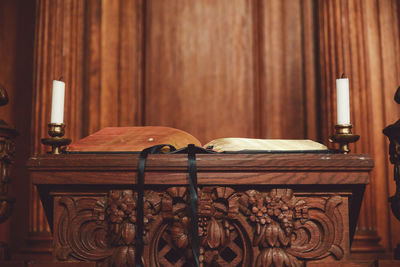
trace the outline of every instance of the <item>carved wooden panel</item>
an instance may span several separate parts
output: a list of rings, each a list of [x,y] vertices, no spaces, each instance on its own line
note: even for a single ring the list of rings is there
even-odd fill
[[[233,2],[228,0],[214,1],[205,0],[188,2],[172,0],[168,1],[153,0],[146,1],[144,19],[145,44],[144,71],[144,123],[148,125],[167,125],[188,131],[204,143],[216,138],[229,136],[269,138],[318,138],[316,110],[315,44],[313,40],[316,32],[312,18],[315,7],[313,0],[299,1],[288,1],[270,0],[260,1],[238,0]]]
[[[236,190],[230,187],[217,187],[211,186],[199,189],[199,222],[200,256],[201,266],[301,266],[308,261],[322,261],[327,258],[341,261],[348,254],[347,241],[347,196],[334,194],[307,195],[296,193],[291,189],[270,189],[263,191],[249,190]],[[55,197],[55,222],[54,226],[55,248],[54,255],[58,261],[97,261],[99,266],[134,266],[136,225],[136,194],[131,190],[112,190],[107,193],[82,195],[62,194]],[[144,210],[144,261],[146,266],[191,266],[192,258],[190,242],[190,214],[188,204],[188,193],[185,187],[170,187],[165,190],[146,191]]]

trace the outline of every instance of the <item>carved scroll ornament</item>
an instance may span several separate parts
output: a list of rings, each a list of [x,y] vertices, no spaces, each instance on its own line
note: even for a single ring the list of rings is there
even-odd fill
[[[341,247],[343,236],[343,220],[339,207],[342,203],[342,198],[338,196],[296,198],[291,189],[274,189],[267,192],[260,192],[255,190],[237,191],[228,187],[204,187],[199,190],[199,215],[200,261],[201,266],[254,266],[258,267],[279,266],[303,266],[306,261],[320,259],[332,255],[338,260],[342,259],[344,251]],[[60,197],[59,202],[64,208],[57,225],[56,255],[59,260],[97,261],[99,266],[134,266],[136,225],[136,194],[129,190],[113,190],[105,197]],[[145,191],[145,228],[144,237],[145,245],[143,259],[146,266],[192,266],[192,258],[190,240],[195,237],[190,236],[190,217],[186,187],[172,187],[163,192]]]

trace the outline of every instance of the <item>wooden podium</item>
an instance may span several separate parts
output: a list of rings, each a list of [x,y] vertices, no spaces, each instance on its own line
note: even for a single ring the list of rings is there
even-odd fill
[[[298,153],[272,154],[197,154],[198,173],[200,260],[204,266],[346,266],[349,261],[351,239],[354,233],[364,189],[374,162],[369,156],[356,154]],[[58,155],[38,155],[31,158],[28,163],[32,181],[37,186],[53,233],[54,261],[50,266],[134,266],[136,223],[136,191],[137,167],[139,155],[134,153],[73,153]],[[158,154],[148,156],[145,176],[144,239],[145,243],[143,259],[146,266],[191,266],[191,252],[189,231],[190,219],[188,200],[187,154]]]

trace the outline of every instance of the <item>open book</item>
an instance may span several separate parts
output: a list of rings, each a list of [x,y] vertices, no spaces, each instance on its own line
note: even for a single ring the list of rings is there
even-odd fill
[[[193,144],[197,146],[202,146],[198,139],[184,131],[168,127],[156,126],[145,126],[143,127],[111,127],[105,128],[97,132],[74,143],[67,147],[67,151],[85,152],[140,151],[146,148],[159,144],[169,144],[173,146],[177,149],[185,147],[189,144]],[[249,151],[327,151],[327,147],[319,143],[309,140],[292,140],[270,139],[236,138],[221,138],[210,141],[202,147],[213,150],[217,152]]]

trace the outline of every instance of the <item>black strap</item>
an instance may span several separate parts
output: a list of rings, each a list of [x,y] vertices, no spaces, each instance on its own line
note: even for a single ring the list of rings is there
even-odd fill
[[[197,177],[196,154],[195,146],[191,143],[188,147],[188,161],[189,183],[190,204],[191,216],[191,227],[192,225],[191,234],[191,242],[192,250],[194,261],[197,267],[199,267],[199,244],[198,221],[198,204],[197,181]]]
[[[138,194],[137,205],[137,228],[135,240],[136,240],[135,261],[135,267],[143,267],[142,255],[143,253],[143,235],[144,221],[143,223],[144,215],[144,179],[145,165],[148,154],[160,153],[163,148],[167,146],[170,148],[170,153],[187,153],[188,155],[189,190],[191,217],[191,244],[194,261],[197,267],[199,267],[199,251],[200,245],[199,245],[198,222],[198,205],[197,182],[197,174],[196,153],[215,153],[215,152],[198,147],[190,143],[188,147],[177,150],[172,146],[161,144],[163,145],[158,145],[145,149],[140,153],[138,165],[138,171],[137,190]]]
[[[136,243],[135,254],[135,267],[143,267],[144,265],[142,260],[143,248],[144,244],[143,243],[144,216],[144,174],[146,161],[148,154],[160,153],[161,149],[167,146],[170,148],[170,151],[176,151],[175,147],[168,145],[161,144],[145,149],[140,153],[138,165],[137,192],[138,196],[137,201],[137,221],[136,219],[137,229],[135,239]]]

